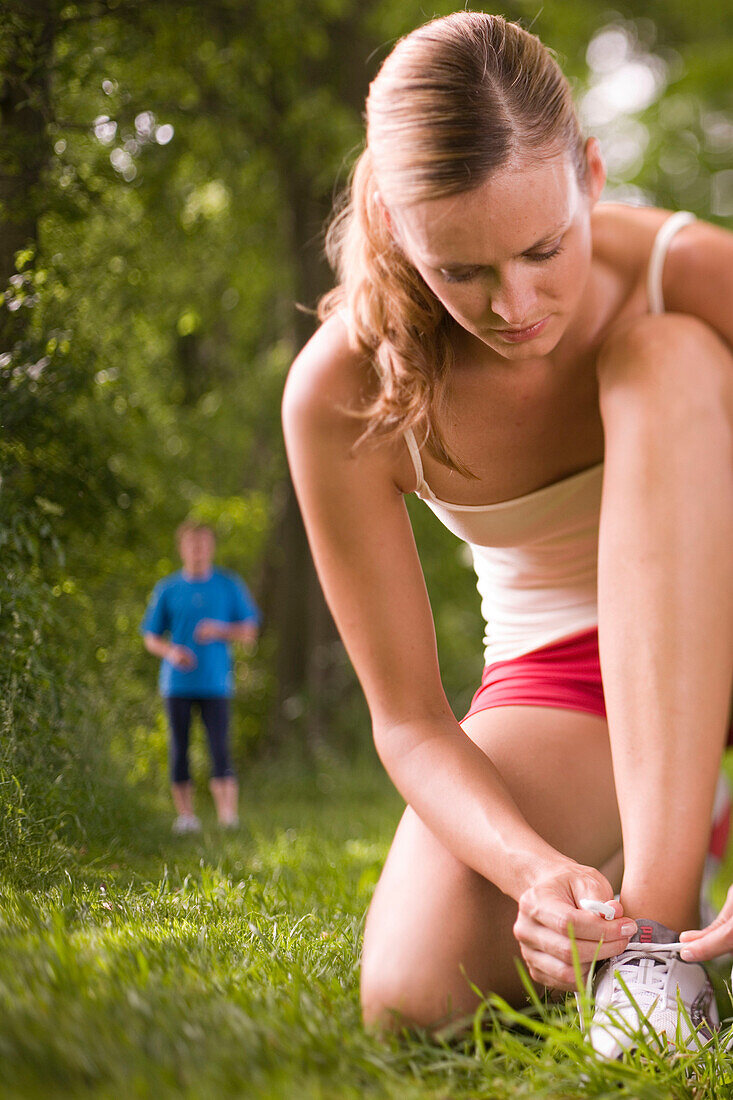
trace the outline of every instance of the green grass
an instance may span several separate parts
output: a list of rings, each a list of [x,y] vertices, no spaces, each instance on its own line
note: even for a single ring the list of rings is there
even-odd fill
[[[208,816],[202,838],[172,838],[164,795],[151,803],[146,819],[124,830],[110,850],[79,849],[46,880],[0,885],[0,1095],[4,1097],[171,1097],[324,1100],[554,1097],[713,1098],[733,1095],[733,1073],[728,1056],[717,1053],[607,1065],[595,1063],[583,1042],[573,1012],[537,1004],[521,1014],[494,1000],[482,1004],[469,1038],[438,1043],[418,1034],[382,1042],[361,1029],[358,1006],[358,963],[364,913],[402,806],[372,758],[351,767],[333,762],[308,769],[277,761],[255,767],[243,782],[243,828],[239,834],[220,834]]]

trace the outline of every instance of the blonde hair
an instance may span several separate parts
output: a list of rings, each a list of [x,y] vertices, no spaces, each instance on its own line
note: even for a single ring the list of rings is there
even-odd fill
[[[379,202],[393,208],[473,190],[514,155],[528,148],[543,156],[562,148],[570,151],[581,183],[585,172],[584,145],[568,82],[550,52],[534,35],[498,16],[462,11],[427,23],[399,41],[372,82],[366,104],[367,143],[353,170],[349,190],[329,227],[326,252],[340,283],[320,301],[318,312],[322,321],[337,309],[345,309],[352,342],[371,359],[380,383],[375,398],[358,414],[368,422],[362,437],[396,438],[408,428],[417,428],[430,453],[445,465],[470,476],[470,471],[449,452],[433,419],[453,359],[449,315],[395,242]]]

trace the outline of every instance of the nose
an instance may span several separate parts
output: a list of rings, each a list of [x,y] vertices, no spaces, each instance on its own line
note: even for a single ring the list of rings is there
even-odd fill
[[[509,327],[520,327],[533,323],[539,319],[536,315],[537,294],[527,273],[513,272],[504,274],[494,285],[491,295],[491,311],[503,320]]]

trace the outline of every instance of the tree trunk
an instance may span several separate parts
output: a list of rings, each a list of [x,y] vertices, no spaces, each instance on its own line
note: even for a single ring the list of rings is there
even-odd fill
[[[313,748],[323,747],[343,690],[343,649],[317,579],[292,485],[288,479],[285,504],[277,534],[277,549],[281,559],[277,577],[276,628],[278,640],[278,697],[272,732],[276,741],[284,740],[290,720],[304,713],[308,740]],[[330,210],[331,194],[314,195],[312,180],[299,165],[296,154],[284,155],[278,150],[283,180],[287,181],[291,222],[291,244],[295,275],[296,302],[308,309],[314,308],[320,296],[332,285],[332,276],[323,256],[323,229]],[[359,13],[329,27],[330,54],[309,75],[309,82],[318,87],[329,86],[337,88],[339,99],[361,114],[370,76],[366,59],[372,54],[375,43],[367,42]],[[311,314],[298,309],[294,316],[293,333],[295,347],[299,350],[311,336],[318,322]]]
[[[338,635],[322,594],[310,553],[295,493],[288,477],[276,541],[279,564],[275,580],[274,623],[277,634],[277,669],[278,695],[272,733],[277,742],[284,740],[291,721],[304,715],[309,743],[315,748],[324,741],[329,717],[329,684],[330,658]],[[308,181],[291,169],[287,173],[291,212],[291,236],[295,275],[296,302],[311,309],[330,284],[330,273],[320,254],[321,230],[328,209],[312,198]],[[293,343],[299,350],[312,335],[316,325],[315,317],[298,309],[293,316]]]

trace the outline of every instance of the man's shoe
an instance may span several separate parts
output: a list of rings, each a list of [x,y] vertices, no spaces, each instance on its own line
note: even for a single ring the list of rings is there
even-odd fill
[[[645,1043],[683,1049],[701,1049],[720,1026],[712,985],[701,964],[683,962],[679,957],[680,944],[676,933],[652,920],[636,919],[637,930],[626,950],[603,963],[597,971],[594,981],[595,1008],[588,1033],[590,1044],[599,1055],[612,1061],[638,1046],[640,1036]]]
[[[184,835],[198,833],[201,831],[201,823],[197,816],[193,814],[180,814],[173,823],[172,828],[172,832],[176,835]]]

